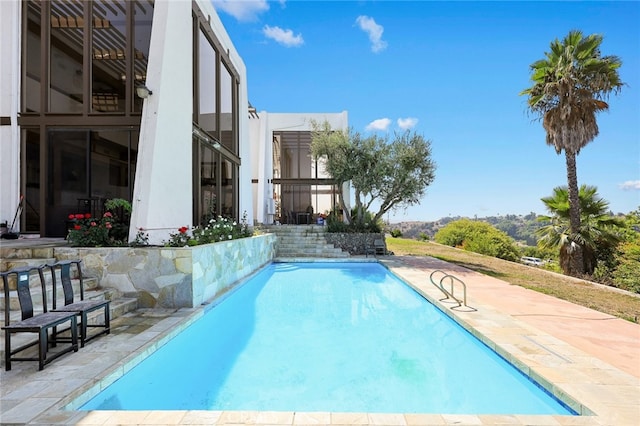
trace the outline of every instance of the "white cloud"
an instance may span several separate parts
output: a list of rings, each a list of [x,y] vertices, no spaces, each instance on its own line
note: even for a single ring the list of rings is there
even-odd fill
[[[391,120],[388,118],[382,118],[373,121],[366,126],[366,130],[369,131],[386,131],[391,123]]]
[[[409,117],[407,118],[398,118],[397,123],[398,127],[403,130],[407,130],[413,128],[417,125],[419,119],[415,118]]]
[[[212,3],[216,11],[222,11],[234,17],[239,21],[252,21],[256,20],[259,14],[269,10],[269,5],[267,0],[250,0],[245,1],[231,0],[212,0]]]
[[[368,34],[369,39],[371,42],[371,48],[374,53],[377,53],[383,50],[387,47],[387,42],[382,40],[382,34],[384,30],[382,26],[377,24],[373,18],[367,16],[361,15],[356,19],[356,23],[362,30]]]
[[[640,190],[640,180],[635,180],[637,181],[627,181],[621,184],[619,184],[619,187],[624,190]]]
[[[302,45],[304,41],[301,35],[302,34],[294,35],[292,30],[289,29],[285,30],[277,26],[272,27],[266,24],[263,29],[263,34],[268,38],[272,39],[281,44],[287,47],[294,47]]]

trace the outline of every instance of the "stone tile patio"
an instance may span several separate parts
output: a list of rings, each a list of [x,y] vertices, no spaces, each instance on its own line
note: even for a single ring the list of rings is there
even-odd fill
[[[427,298],[499,353],[583,415],[575,416],[408,414],[342,413],[179,411],[104,411],[82,412],[62,410],[85,391],[95,392],[110,383],[165,341],[202,315],[203,307],[157,310],[139,310],[114,321],[112,334],[95,340],[77,352],[58,359],[39,372],[35,363],[15,362],[11,371],[0,372],[0,423],[5,424],[77,424],[81,425],[116,424],[209,425],[220,424],[295,425],[309,424],[356,425],[599,425],[636,426],[640,417],[640,326],[452,265],[431,258],[393,256],[381,260],[389,269],[411,284]],[[429,284],[429,273],[437,268],[452,273],[468,284],[468,304],[478,311],[450,310],[451,304],[439,302],[442,293]]]

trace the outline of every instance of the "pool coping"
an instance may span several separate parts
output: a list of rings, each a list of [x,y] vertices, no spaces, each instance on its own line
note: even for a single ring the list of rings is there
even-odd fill
[[[177,310],[159,321],[143,334],[125,342],[119,341],[116,336],[106,336],[88,345],[79,352],[48,365],[41,373],[34,370],[30,362],[24,371],[29,372],[21,387],[15,372],[2,372],[3,389],[0,395],[0,419],[3,423],[32,424],[327,424],[378,424],[401,425],[434,424],[464,424],[617,425],[634,424],[640,414],[640,380],[581,350],[489,305],[481,305],[470,292],[468,304],[477,308],[476,313],[451,310],[450,304],[440,301],[441,293],[428,283],[428,270],[407,266],[401,257],[390,257],[382,259],[336,259],[335,262],[354,261],[378,261],[483,342],[581,415],[575,416],[412,414],[204,411],[64,411],[64,407],[77,407],[111,383],[214,306],[217,302],[195,308]],[[71,370],[76,373],[77,385],[59,393],[52,390],[63,388],[62,382]],[[83,365],[94,364],[101,360],[106,363],[97,375],[92,375],[92,368],[83,371]],[[51,392],[27,392],[33,382],[50,387]],[[300,261],[327,261],[323,259],[296,259]],[[447,268],[448,263],[437,263],[438,268]],[[478,281],[486,280],[486,276],[477,274]],[[504,283],[510,291],[515,287]],[[4,383],[10,383],[6,390]]]

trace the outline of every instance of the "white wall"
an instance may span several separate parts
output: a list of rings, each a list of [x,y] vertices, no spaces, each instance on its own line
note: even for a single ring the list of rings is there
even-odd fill
[[[19,92],[20,82],[19,78],[20,32],[20,2],[16,0],[0,1],[0,117],[10,117],[11,125],[0,126],[0,222],[7,222],[10,227],[15,215],[20,195],[19,165],[20,161],[20,147],[19,130],[17,124],[17,113],[19,106]],[[19,217],[15,224],[15,230],[19,230]]]
[[[192,219],[192,68],[191,4],[187,2],[155,1],[146,85],[153,93],[144,102],[132,208],[130,240],[134,238],[139,229],[143,229],[149,237],[150,244],[160,244],[181,226],[190,226]]]
[[[133,240],[140,229],[147,233],[150,244],[161,244],[181,227],[192,225],[193,192],[192,175],[192,116],[193,58],[191,2],[160,0],[155,2],[146,84],[154,93],[144,101],[134,193],[132,203],[133,207],[129,239]],[[251,193],[251,169],[247,107],[246,69],[210,3],[205,1],[197,1],[204,15],[209,15],[211,25],[219,41],[229,51],[229,59],[240,75],[239,102],[240,107],[239,126],[240,156],[242,160],[239,177],[240,187],[239,211],[241,216],[246,210],[248,218],[253,217]]]

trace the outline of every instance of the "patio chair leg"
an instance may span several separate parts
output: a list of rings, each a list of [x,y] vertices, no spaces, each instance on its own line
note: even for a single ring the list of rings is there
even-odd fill
[[[81,319],[82,323],[80,325],[80,335],[81,347],[84,347],[86,338],[87,338],[87,315],[88,314],[84,313],[81,315]]]
[[[5,333],[5,370],[10,372],[11,368],[11,346],[10,339],[11,333],[7,330]]]
[[[48,330],[44,327],[39,333],[39,370],[43,370],[45,362],[47,349],[48,349]]]
[[[107,328],[105,334],[110,334],[110,310],[108,306],[105,310],[105,327]]]
[[[74,352],[78,352],[78,339],[77,320],[75,316],[71,318],[71,338]]]

